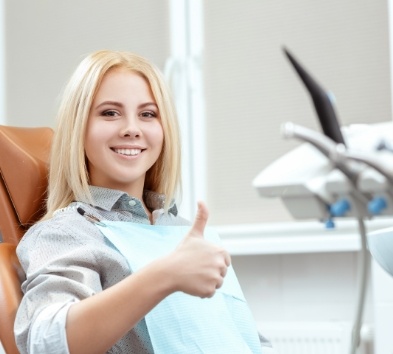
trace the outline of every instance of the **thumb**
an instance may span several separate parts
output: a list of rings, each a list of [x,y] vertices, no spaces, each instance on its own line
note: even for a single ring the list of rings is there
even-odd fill
[[[208,211],[207,207],[203,202],[199,201],[198,204],[198,208],[196,216],[192,227],[189,234],[190,236],[199,237],[203,237],[204,230],[207,222],[208,216]]]

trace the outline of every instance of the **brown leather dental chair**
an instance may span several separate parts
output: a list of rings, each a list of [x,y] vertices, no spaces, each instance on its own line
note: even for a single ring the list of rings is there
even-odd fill
[[[13,329],[16,312],[22,297],[21,284],[24,278],[24,273],[19,264],[15,251],[17,244],[32,223],[38,220],[44,211],[44,202],[46,195],[49,152],[53,133],[51,128],[25,128],[5,126],[0,126],[0,340],[6,354],[18,354]]]

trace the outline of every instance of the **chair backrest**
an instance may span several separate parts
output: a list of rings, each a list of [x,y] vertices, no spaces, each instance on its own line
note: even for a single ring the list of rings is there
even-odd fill
[[[51,128],[27,128],[0,126],[0,340],[7,354],[14,354],[18,353],[13,332],[15,316],[22,294],[20,285],[24,278],[24,274],[21,268],[15,253],[16,246],[23,235],[32,224],[39,219],[45,210],[44,203],[46,196],[49,152],[53,133]]]
[[[44,211],[44,202],[47,184],[47,178],[48,168],[47,164],[53,131],[49,128],[25,128],[4,126],[0,126],[0,211],[0,231],[3,242],[7,242],[17,244],[29,226],[33,223],[41,216]]]

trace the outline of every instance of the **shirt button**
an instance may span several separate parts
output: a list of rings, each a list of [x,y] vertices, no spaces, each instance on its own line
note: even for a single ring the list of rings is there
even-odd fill
[[[130,206],[135,206],[137,204],[135,200],[131,200],[128,202]]]

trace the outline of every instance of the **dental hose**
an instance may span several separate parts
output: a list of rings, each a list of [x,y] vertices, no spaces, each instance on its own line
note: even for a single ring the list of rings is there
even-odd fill
[[[363,204],[367,204],[368,200],[362,193],[357,190],[356,180],[360,170],[354,166],[349,167],[339,159],[341,150],[340,144],[336,143],[329,138],[305,127],[297,125],[288,121],[281,127],[284,138],[296,138],[309,143],[315,147],[331,161],[333,162],[336,168],[340,170],[348,179],[353,188],[352,194],[355,208],[359,211]],[[351,336],[350,354],[355,354],[360,344],[360,335],[362,323],[365,301],[368,277],[369,265],[369,255],[367,247],[367,238],[365,225],[362,216],[357,217],[361,243],[360,256],[360,264],[358,290],[358,296],[355,311],[355,317],[352,329]]]
[[[357,220],[358,222],[359,231],[361,244],[360,255],[359,254],[360,259],[358,292],[357,293],[358,295],[355,312],[355,317],[352,329],[351,343],[350,350],[350,354],[355,354],[360,344],[360,338],[363,315],[364,310],[368,278],[369,270],[369,255],[367,247],[367,238],[365,225],[363,219],[359,217]]]

